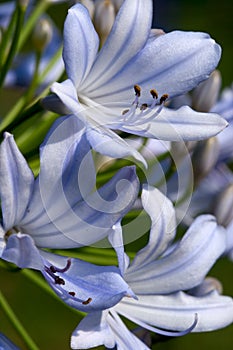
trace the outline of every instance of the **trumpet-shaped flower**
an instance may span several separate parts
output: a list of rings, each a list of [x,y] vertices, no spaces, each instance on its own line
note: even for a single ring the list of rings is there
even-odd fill
[[[60,113],[73,113],[86,124],[87,137],[93,148],[100,152],[113,157],[132,155],[141,160],[140,155],[115,133],[111,129],[147,137],[157,138],[165,140],[197,140],[209,137],[216,134],[228,124],[216,114],[197,113],[185,106],[175,111],[164,107],[165,100],[189,91],[208,76],[218,63],[221,53],[221,48],[206,33],[200,33],[175,31],[166,34],[159,30],[151,30],[152,8],[152,0],[125,0],[118,13],[111,31],[103,47],[99,51],[99,39],[86,9],[81,4],[77,4],[69,10],[64,27],[64,45],[63,56],[68,79],[61,83],[54,83],[51,88],[52,92],[56,94],[48,97],[43,101],[46,108],[54,110]]]
[[[217,225],[214,216],[204,215],[197,218],[181,240],[172,245],[171,244],[175,236],[175,211],[170,201],[156,189],[149,187],[143,189],[142,198],[143,207],[151,217],[151,229],[148,244],[137,253],[133,261],[129,264],[129,258],[125,255],[123,262],[122,249],[119,244],[119,237],[112,235],[112,241],[118,253],[120,265],[125,279],[138,298],[137,300],[129,300],[123,299],[111,309],[86,316],[81,322],[72,335],[71,344],[72,349],[84,349],[102,344],[110,348],[116,345],[119,350],[149,349],[146,345],[127,329],[119,315],[123,316],[144,328],[165,335],[180,336],[192,331],[197,332],[208,331],[224,327],[233,321],[233,302],[231,298],[219,295],[216,290],[207,290],[204,286],[195,293],[190,290],[197,286],[204,285],[205,276],[216,260],[221,255],[225,248],[226,240],[225,230]]]
[[[49,132],[45,142],[41,148],[39,176],[35,179],[23,156],[18,149],[12,135],[6,133],[0,148],[0,193],[2,213],[2,222],[0,226],[0,254],[1,258],[14,263],[21,268],[31,268],[40,270],[57,294],[69,304],[81,310],[90,311],[104,309],[115,304],[125,295],[133,295],[124,281],[116,267],[102,267],[93,265],[77,259],[69,259],[43,251],[42,248],[71,248],[93,243],[108,235],[114,230],[114,226],[131,206],[137,196],[138,180],[133,167],[123,168],[104,186],[95,192],[93,187],[95,183],[95,171],[89,145],[84,135],[73,121],[74,117],[59,119]]]

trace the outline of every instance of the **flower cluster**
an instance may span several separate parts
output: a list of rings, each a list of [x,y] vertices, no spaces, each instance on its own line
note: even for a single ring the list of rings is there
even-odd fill
[[[153,0],[82,0],[70,7],[64,23],[63,44],[58,29],[46,13],[47,7],[61,6],[62,12],[67,3],[62,1],[45,1],[39,2],[18,0],[1,5],[0,21],[2,28],[0,42],[0,87],[5,94],[17,90],[13,106],[6,106],[7,113],[1,111],[0,178],[0,268],[8,271],[8,275],[26,271],[29,278],[76,312],[78,324],[71,336],[70,349],[85,349],[101,346],[120,350],[151,349],[156,342],[152,335],[156,334],[166,337],[180,337],[192,332],[207,332],[226,327],[233,322],[233,301],[231,297],[222,295],[222,286],[218,280],[207,275],[217,261],[226,258],[233,261],[233,209],[232,141],[233,97],[232,88],[225,89],[219,97],[221,75],[216,69],[221,56],[221,48],[207,33],[176,31],[166,33],[160,29],[152,29]],[[15,316],[0,290],[0,306],[11,319],[28,348],[36,350],[37,346]],[[2,332],[0,338],[0,349],[18,349]],[[27,44],[33,48],[28,54]]]

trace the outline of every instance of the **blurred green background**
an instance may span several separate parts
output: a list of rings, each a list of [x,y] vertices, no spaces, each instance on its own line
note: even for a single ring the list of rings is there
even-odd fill
[[[44,291],[38,289],[38,287],[20,272],[12,272],[0,267],[1,279],[1,289],[8,301],[23,324],[37,344],[43,350],[49,350],[53,349],[64,350],[69,350],[70,335],[78,323],[80,317],[76,313],[60,303]],[[193,1],[177,0],[156,0],[154,10],[154,26],[168,31],[177,29],[184,30],[204,31],[209,33],[223,48],[222,60],[219,66],[223,79],[223,86],[227,86],[231,84],[233,79],[233,67],[232,63],[233,47],[233,0],[222,0],[221,2],[214,0]],[[152,347],[153,349],[162,350],[190,350],[195,349],[204,350],[208,349],[217,350],[221,348],[225,350],[229,350],[233,348],[233,324],[225,329],[213,333],[197,334],[191,334],[181,338],[175,338],[160,342]],[[209,275],[219,278],[223,284],[224,294],[233,296],[233,263],[225,259],[219,261]],[[7,335],[23,350],[27,349],[15,330],[9,322],[0,308],[0,331]],[[67,11],[68,4],[59,4],[54,11],[54,8],[49,10],[50,14],[61,28]]]

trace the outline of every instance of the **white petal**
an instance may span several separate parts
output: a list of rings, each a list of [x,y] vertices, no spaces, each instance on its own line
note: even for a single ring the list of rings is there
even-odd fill
[[[156,293],[158,294],[174,292],[180,290],[186,290],[194,287],[201,283],[216,260],[224,252],[226,245],[226,233],[224,229],[216,224],[215,217],[208,215],[204,215],[197,218],[190,227],[182,239],[169,254],[146,265],[141,268],[139,267],[131,273],[125,275],[126,279],[136,294],[147,294]]]
[[[150,33],[151,22],[152,18],[152,4],[151,0],[125,0],[117,16],[114,24],[109,36],[101,50],[96,60],[90,73],[82,87],[82,92],[96,89],[107,81],[109,81],[113,76],[119,72],[130,59],[136,55],[145,44]]]
[[[4,228],[6,231],[19,223],[25,213],[32,193],[34,181],[34,177],[32,172],[23,156],[20,152],[11,134],[5,133],[5,138],[0,147],[0,194]]]
[[[174,31],[158,37],[154,40],[149,40],[146,46],[122,69],[118,70],[117,74],[107,81],[104,81],[105,84],[94,90],[88,91],[88,96],[100,103],[111,102],[128,101],[132,100],[133,87],[136,83],[142,87],[141,97],[141,103],[147,103],[151,101],[150,90],[155,88],[160,96],[166,93],[171,97],[182,94],[190,90],[200,82],[208,78],[209,74],[214,70],[218,63],[221,55],[221,49],[207,33]]]
[[[91,20],[88,12],[86,8],[80,4],[77,4],[70,9],[69,9],[67,17],[64,26],[64,44],[63,57],[65,64],[66,71],[68,78],[72,80],[75,86],[78,87],[82,82],[88,74],[91,68],[97,53],[99,45],[99,39]]]
[[[208,138],[217,134],[229,124],[225,120],[218,115],[213,113],[202,113],[192,110],[189,106],[184,106],[176,110],[165,108],[149,123],[143,123],[140,127],[123,126],[119,128],[124,131],[146,137],[155,138],[167,141],[191,141],[195,140],[197,141]]]
[[[231,297],[219,296],[215,291],[205,296],[199,297],[194,297],[181,292],[169,295],[153,295],[143,296],[139,295],[139,300],[128,300],[124,299],[113,308],[118,312],[128,318],[141,321],[149,326],[150,325],[168,330],[181,331],[185,330],[191,326],[197,312],[198,321],[196,326],[193,331],[198,332],[211,331],[225,327],[233,322],[233,302]]]
[[[21,268],[30,268],[38,270],[42,270],[44,266],[43,260],[38,249],[36,247],[32,238],[28,235],[17,233],[19,234],[13,234],[8,237],[7,243],[5,248],[2,254],[2,259],[6,260],[15,264]]]
[[[171,202],[171,201],[158,190],[150,186],[144,186],[142,193],[142,205],[145,210],[150,216],[152,222],[151,227],[150,235],[148,244],[137,253],[130,267],[128,268],[127,273],[129,273],[133,271],[139,269],[153,261],[161,255],[167,248],[174,238],[176,231],[176,224],[175,211]]]
[[[148,167],[144,159],[139,152],[132,147],[125,141],[114,132],[100,125],[93,126],[89,125],[87,128],[87,138],[94,150],[102,154],[109,156],[113,158],[126,158],[131,156],[141,163],[146,167]]]
[[[107,312],[98,312],[89,314],[80,322],[78,326],[73,333],[71,339],[71,349],[86,349],[102,345],[106,346],[108,348],[113,348],[115,344],[114,336],[106,320]]]

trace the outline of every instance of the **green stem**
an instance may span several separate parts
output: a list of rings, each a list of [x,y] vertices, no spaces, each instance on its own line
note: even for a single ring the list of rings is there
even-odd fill
[[[4,296],[0,290],[0,305],[4,311],[8,318],[11,322],[24,341],[28,348],[28,349],[33,350],[40,350],[31,338],[19,320],[15,314]]]
[[[9,46],[8,46],[11,41],[11,38],[17,16],[17,7],[16,7],[11,17],[11,19],[6,30],[3,31],[2,40],[0,46],[0,66],[2,70],[3,63],[5,62],[5,60],[7,51]]]
[[[19,41],[20,34],[23,24],[24,21],[25,7],[22,6],[21,7],[19,3],[17,6],[17,17],[15,29],[14,34],[9,52],[6,59],[4,64],[1,70],[0,77],[0,87],[1,87],[5,79],[5,77],[12,63],[14,57],[17,51],[17,49]]]

